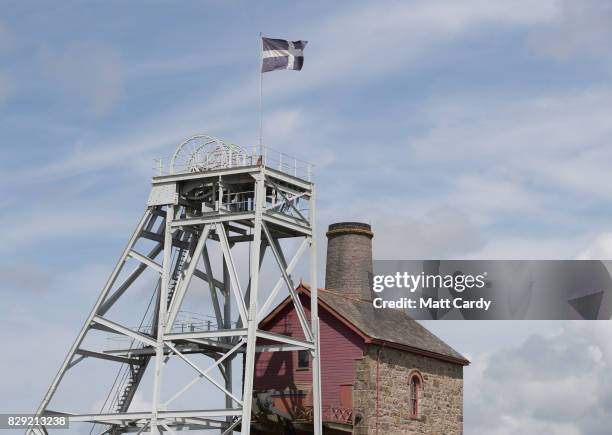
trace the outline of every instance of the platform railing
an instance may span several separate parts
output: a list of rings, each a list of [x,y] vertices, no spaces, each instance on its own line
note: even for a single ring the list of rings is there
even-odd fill
[[[192,313],[188,311],[180,311],[173,325],[171,332],[176,333],[201,332],[225,329],[225,325],[219,325],[215,317],[196,313]],[[109,334],[106,338],[106,343],[105,350],[108,351],[122,349],[130,349],[134,343],[134,339],[130,337],[113,334]],[[129,328],[137,332],[144,334],[151,334],[153,330],[153,325],[140,325],[142,326]],[[238,322],[231,322],[235,326]]]
[[[353,424],[353,409],[349,408],[330,406],[323,406],[322,409],[322,419],[323,421],[346,424]]]
[[[322,406],[322,421],[329,423],[337,423],[349,425],[352,425],[354,421],[354,413],[352,408],[347,408],[335,406]],[[299,406],[293,411],[293,415],[296,421],[300,421],[311,422],[313,419],[313,411],[312,406]]]
[[[249,149],[244,147],[244,152],[238,153],[227,150],[220,160],[217,154],[214,161],[206,154],[195,153],[188,162],[173,162],[171,158],[162,158],[154,159],[154,169],[157,176],[173,175],[202,172],[215,169],[262,165],[304,180],[312,181],[314,165],[308,162],[267,146],[254,146]]]

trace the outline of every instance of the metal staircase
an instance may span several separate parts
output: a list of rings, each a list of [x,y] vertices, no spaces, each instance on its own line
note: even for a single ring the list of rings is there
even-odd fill
[[[116,405],[115,407],[117,412],[127,412],[134,394],[146,370],[147,365],[151,358],[146,356],[139,356],[140,364],[128,365],[127,376],[123,376],[123,384],[119,386],[115,397]],[[166,302],[169,308],[175,291],[182,277],[182,273],[189,253],[189,249],[180,249],[177,255],[177,257],[169,286],[167,301]],[[153,318],[151,330],[153,336],[156,334],[157,326],[157,321]],[[188,242],[190,238],[190,234],[184,234],[182,238],[184,242]],[[134,349],[142,349],[144,345],[139,345]]]
[[[149,358],[138,358],[141,360],[141,364],[137,365],[129,365],[127,381],[125,382],[121,391],[121,395],[118,396],[116,404],[116,410],[119,412],[126,412],[133,397],[133,395],[145,371]]]
[[[154,177],[144,211],[58,371],[36,410],[36,417],[63,415],[72,423],[90,423],[92,435],[98,429],[109,435],[150,432],[155,435],[190,430],[240,431],[244,435],[250,435],[257,353],[306,350],[311,357],[313,434],[321,434],[321,410],[317,286],[311,288],[309,317],[291,278],[294,268],[308,265],[311,284],[317,284],[315,187],[311,180],[312,165],[262,146],[252,151],[205,135],[197,135],[180,143],[166,168],[160,161],[158,176]],[[56,392],[71,387],[63,378],[74,366],[89,358],[100,360],[109,368],[120,367],[98,412],[53,409]],[[303,339],[261,330],[258,323],[286,292],[293,305],[300,324]],[[179,404],[167,405],[180,397],[191,403],[184,394],[195,382],[202,382],[212,400],[183,409]],[[197,293],[206,297],[206,316],[188,312],[185,320],[178,317],[185,307],[198,304]],[[148,291],[149,301],[144,313],[129,290],[136,287]],[[190,367],[199,374],[181,388],[182,376],[179,365]],[[122,343],[117,347],[105,349],[99,332],[113,334],[111,341]],[[138,391],[151,396],[151,403],[134,410]],[[28,428],[27,435],[46,435],[47,429],[43,423]],[[173,396],[166,401],[161,379],[177,388]],[[106,382],[96,371],[89,371],[92,384]],[[92,409],[88,395],[83,394],[80,409]],[[285,255],[295,244],[296,249],[290,258]],[[274,256],[270,261],[263,261],[266,252]],[[143,387],[150,379],[153,391]],[[231,369],[239,364],[242,358],[242,370]],[[261,338],[267,345],[257,345]],[[197,267],[202,261],[204,270]]]
[[[178,258],[175,269],[170,281],[169,286],[167,298],[167,306],[169,307],[172,301],[173,296],[181,277],[188,254],[189,251],[186,249],[181,249],[178,255]]]

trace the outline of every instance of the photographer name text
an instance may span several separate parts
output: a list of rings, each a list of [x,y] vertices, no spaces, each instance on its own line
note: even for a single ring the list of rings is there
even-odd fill
[[[439,274],[434,275],[423,272],[419,274],[411,274],[407,272],[398,272],[390,275],[373,275],[372,288],[375,293],[380,293],[388,289],[401,289],[410,293],[425,289],[434,290],[446,289],[455,294],[460,294],[466,291],[468,295],[470,289],[483,289],[486,285],[487,272],[475,275],[458,273],[445,275]],[[482,297],[475,299],[457,296],[446,298],[436,298],[424,295],[419,297],[401,297],[394,299],[386,299],[382,297],[375,297],[372,302],[374,308],[409,309],[458,309],[463,310],[470,309],[488,311],[492,305],[492,301]]]

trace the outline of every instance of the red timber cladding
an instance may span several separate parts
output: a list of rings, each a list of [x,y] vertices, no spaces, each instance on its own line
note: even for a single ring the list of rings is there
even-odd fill
[[[363,357],[364,343],[362,338],[340,321],[320,306],[319,312],[320,324],[322,407],[332,407],[346,406],[346,396],[341,404],[341,389],[346,394],[347,386],[353,384],[355,376],[355,362]],[[256,390],[275,390],[279,391],[295,389],[310,391],[312,382],[311,369],[297,369],[298,352],[263,352],[257,354],[254,385]],[[293,304],[290,303],[265,326],[266,330],[302,339],[304,338]],[[307,318],[310,319],[309,298],[302,293],[300,296],[306,312]],[[310,393],[305,401],[304,405],[312,405]]]

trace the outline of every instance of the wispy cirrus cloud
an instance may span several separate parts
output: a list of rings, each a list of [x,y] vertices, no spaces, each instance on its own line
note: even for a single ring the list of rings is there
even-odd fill
[[[40,71],[53,83],[70,94],[71,97],[76,99],[89,110],[97,114],[103,114],[112,109],[122,96],[125,78],[124,69],[124,62],[118,50],[111,46],[92,41],[88,42],[75,42],[59,49],[43,46],[39,53]]]
[[[578,91],[563,91],[545,96],[520,95],[497,98],[458,95],[434,99],[424,106],[423,115],[429,127],[425,132],[405,142],[412,152],[407,154],[421,162],[423,166],[438,172],[441,178],[448,180],[447,188],[440,197],[485,225],[497,222],[505,216],[514,220],[549,222],[558,225],[571,225],[571,216],[567,215],[567,206],[579,211],[601,207],[610,196],[609,184],[612,179],[606,163],[612,156],[611,141],[612,129],[607,121],[611,115],[612,91],[607,87],[596,86]],[[567,203],[567,198],[573,198],[572,203]]]
[[[310,2],[296,15],[294,5],[269,8],[244,4],[244,20],[236,26],[234,9],[228,7],[202,26],[202,11],[187,1],[179,6],[147,5],[147,13],[122,13],[116,21],[92,20],[90,15],[115,16],[115,11],[105,3],[44,12],[17,29],[0,26],[0,52],[19,57],[17,67],[0,65],[7,78],[3,108],[11,109],[0,125],[15,162],[1,172],[5,206],[1,221],[3,269],[11,284],[9,302],[19,308],[16,314],[3,316],[6,343],[35,343],[51,362],[59,362],[80,324],[72,318],[89,309],[94,295],[82,290],[96,291],[107,272],[100,255],[97,237],[110,238],[105,247],[118,253],[144,203],[152,157],[171,154],[180,139],[202,131],[245,145],[256,141],[257,129],[257,34],[262,28],[274,36],[309,39],[304,71],[273,73],[264,77],[265,138],[271,145],[318,164],[317,174],[321,242],[325,242],[324,225],[343,218],[370,221],[374,226],[376,255],[380,258],[450,257],[503,258],[571,258],[578,254],[594,258],[606,254],[610,229],[605,208],[609,193],[610,88],[593,78],[592,70],[606,69],[607,12],[601,2],[579,5],[563,1],[440,0],[405,2],[356,2],[339,6]],[[588,357],[599,353],[585,345],[586,332],[568,332],[558,338],[541,335],[537,350],[517,338],[529,335],[528,326],[489,326],[500,334],[489,340],[458,327],[456,348],[475,348],[473,365],[466,370],[466,386],[482,389],[483,395],[468,393],[466,419],[471,432],[503,435],[525,433],[598,434],[599,416],[586,411],[594,425],[546,415],[542,403],[548,398],[522,385],[516,366],[530,358],[529,350],[571,361],[541,383],[529,371],[526,376],[544,391],[555,391],[555,382],[574,393],[581,374],[571,375],[569,365],[605,379],[605,372]],[[31,410],[56,367],[39,369],[24,363],[37,358],[20,355],[2,361],[4,372],[27,373],[28,388],[13,379],[2,379],[5,404]],[[606,389],[585,379],[582,392],[607,403]],[[51,281],[51,297],[19,290],[44,286],[50,274],[66,277]],[[150,42],[151,29],[161,32],[171,50],[163,51]],[[579,66],[567,61],[589,55],[589,74],[574,74]],[[480,359],[478,349],[489,349],[491,341],[510,350],[508,354],[493,352]],[[231,42],[217,43],[224,27],[231,27]],[[578,362],[563,344],[564,340],[586,359]],[[74,248],[83,240],[92,241],[97,250]],[[507,373],[493,372],[499,361],[508,360]],[[51,15],[70,26],[49,26],[47,16]],[[588,340],[599,347],[607,365],[602,338]],[[122,5],[129,12],[142,8],[141,2]],[[58,106],[68,129],[56,122]],[[565,414],[562,402],[549,409]],[[489,398],[491,392],[507,390],[508,394]],[[55,289],[63,291],[64,298],[51,298]],[[491,398],[491,414],[481,401]],[[37,273],[18,268],[22,261]]]
[[[398,71],[409,71],[418,69],[428,64],[444,63],[447,54],[465,38],[487,31],[493,26],[514,30],[531,28],[553,22],[557,12],[556,1],[548,0],[535,3],[526,1],[515,2],[472,0],[461,2],[439,0],[433,1],[398,2],[394,1],[368,2],[352,8],[347,8],[322,20],[313,27],[311,23],[296,26],[291,32],[311,35],[307,53],[306,66],[302,72],[303,80],[296,81],[287,76],[275,78],[275,85],[268,90],[274,99],[284,99],[295,94],[329,86],[349,86],[390,76],[397,75]]]
[[[73,201],[63,201],[62,207],[57,207],[57,204],[49,203],[25,211],[3,215],[0,221],[0,235],[3,242],[0,248],[0,253],[4,255],[25,249],[33,244],[38,245],[54,240],[73,240],[85,237],[89,239],[96,238],[106,238],[110,236],[123,236],[128,229],[126,222],[137,222],[138,216],[133,216],[124,210],[110,208],[111,201]]]
[[[445,50],[457,43],[461,38],[491,23],[501,23],[508,26],[527,26],[548,21],[554,14],[553,2],[543,2],[526,14],[526,8],[510,7],[502,1],[486,2],[475,0],[463,4],[447,1],[404,3],[385,2],[347,9],[323,20],[315,28],[304,32],[315,35],[308,51],[308,64],[299,78],[291,74],[266,77],[267,110],[278,111],[278,102],[318,88],[345,83],[373,80],[436,58],[435,50]],[[131,130],[109,138],[112,144],[99,140],[87,147],[45,164],[36,173],[51,177],[111,165],[147,150],[169,145],[185,135],[185,131],[201,131],[201,120],[206,118],[206,130],[217,130],[218,119],[240,118],[247,108],[253,108],[257,97],[257,81],[254,75],[247,73],[237,86],[229,86],[214,91],[204,100],[178,104],[156,114],[145,122],[136,123]],[[48,77],[74,96],[82,100],[96,113],[109,112],[124,92],[127,71],[136,78],[148,74],[164,75],[189,70],[196,72],[225,63],[234,64],[242,55],[234,51],[220,55],[222,60],[205,55],[180,55],[163,60],[141,60],[129,65],[117,49],[91,41],[71,44],[63,49],[44,47],[39,54],[39,59]],[[279,126],[283,128],[286,123],[277,124],[271,119],[266,121],[266,128],[274,134]],[[389,44],[394,41],[402,41],[395,50]],[[347,49],[346,41],[359,41]],[[239,131],[236,136],[245,136]]]

